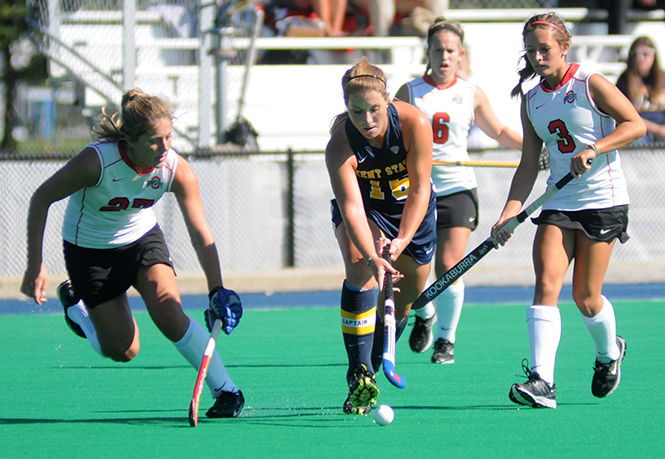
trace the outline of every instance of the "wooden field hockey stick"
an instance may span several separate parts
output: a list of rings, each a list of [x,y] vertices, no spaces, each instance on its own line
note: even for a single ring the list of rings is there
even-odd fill
[[[206,377],[211,358],[215,350],[216,345],[216,341],[220,332],[222,323],[218,317],[214,322],[210,337],[206,346],[202,360],[200,365],[192,398],[189,409],[189,425],[192,427],[196,427],[198,423],[198,414],[201,396],[205,382]]]
[[[458,166],[481,167],[511,168],[517,168],[519,164],[519,161],[487,161],[479,160],[457,161],[453,161],[433,160],[433,165],[438,166]]]
[[[384,337],[383,360],[383,370],[386,377],[396,388],[403,388],[406,386],[406,380],[395,372],[396,334],[395,302],[394,298],[392,274],[386,270],[384,277],[383,294],[384,292]],[[389,246],[385,246],[383,252],[382,257],[392,265],[389,250]]]
[[[412,305],[411,309],[416,310],[423,307],[438,296],[452,284],[476,264],[493,249],[498,247],[498,243],[489,237],[452,268],[445,273],[426,289],[421,294]],[[575,177],[569,173],[516,216],[509,220],[504,227],[508,231],[512,232],[524,221],[562,188]]]

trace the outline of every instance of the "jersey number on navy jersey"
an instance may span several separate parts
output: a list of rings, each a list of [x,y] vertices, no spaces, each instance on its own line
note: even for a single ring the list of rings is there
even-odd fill
[[[409,181],[408,177],[400,179],[392,180],[389,183],[392,191],[391,193],[395,200],[399,201],[407,198],[408,196]],[[381,189],[379,181],[374,180],[370,180],[371,188],[370,192],[370,196],[372,199],[383,200],[385,199],[385,193]]]
[[[117,197],[109,200],[108,205],[100,207],[100,211],[108,211],[113,212],[117,211],[126,210],[130,205],[130,200],[125,197]],[[135,198],[131,204],[131,208],[136,209],[147,208],[152,206],[156,202],[152,199],[145,199]]]
[[[548,126],[549,132],[552,134],[556,134],[561,139],[557,141],[557,145],[561,153],[572,153],[576,149],[574,140],[570,134],[565,124],[562,120],[558,119],[550,122]]]

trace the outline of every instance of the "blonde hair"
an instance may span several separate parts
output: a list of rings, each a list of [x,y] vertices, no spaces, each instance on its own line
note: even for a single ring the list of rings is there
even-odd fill
[[[553,12],[548,13],[533,15],[525,24],[522,35],[524,41],[527,34],[539,29],[544,29],[546,28],[551,30],[556,40],[561,47],[570,42],[572,35],[563,20]],[[525,67],[518,71],[520,79],[518,83],[511,92],[511,97],[523,96],[522,85],[524,82],[534,77],[536,73],[528,59],[525,52],[521,55],[520,60],[525,60]]]
[[[120,111],[110,116],[106,113],[106,108],[102,108],[101,118],[98,125],[93,128],[93,137],[97,140],[101,139],[116,142],[123,141],[133,143],[142,135],[152,129],[157,122],[165,118],[172,121],[174,118],[172,110],[165,100],[158,97],[148,95],[136,88],[125,93],[122,98]]]
[[[360,61],[354,66],[346,71],[342,78],[342,85],[344,101],[346,106],[351,95],[372,90],[379,92],[387,101],[389,97],[385,74],[381,69],[371,64],[366,57],[362,57]],[[334,117],[330,131],[331,134],[338,126],[348,118],[348,112],[344,112]]]
[[[460,45],[463,50],[464,38],[465,34],[464,31],[459,23],[450,21],[442,17],[437,17],[428,29],[427,38],[427,50],[429,50],[432,43],[431,39],[435,33],[441,30],[447,30],[456,34],[460,39]],[[426,76],[431,69],[430,63],[428,60],[424,74]]]

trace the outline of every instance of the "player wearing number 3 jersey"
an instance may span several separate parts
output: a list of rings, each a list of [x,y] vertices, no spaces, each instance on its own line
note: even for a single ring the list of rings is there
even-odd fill
[[[561,317],[557,305],[566,272],[574,259],[572,282],[573,297],[595,345],[595,364],[591,387],[592,394],[600,398],[613,394],[621,379],[621,364],[626,351],[626,340],[616,333],[616,320],[612,303],[601,293],[615,240],[627,241],[628,196],[617,149],[625,146],[644,135],[646,128],[630,101],[602,75],[588,72],[577,64],[566,62],[571,36],[563,20],[554,13],[534,15],[526,23],[523,30],[525,68],[520,70],[520,81],[513,91],[513,96],[522,95],[522,83],[536,75],[540,77],[539,83],[522,98],[522,119],[524,138],[522,157],[513,179],[507,202],[498,221],[493,228],[492,237],[502,245],[512,236],[505,226],[506,222],[519,213],[532,188],[538,174],[538,157],[544,142],[549,150],[551,174],[548,179],[548,186],[570,173],[576,178],[545,203],[541,215],[533,220],[538,226],[533,246],[533,257],[536,282],[533,304],[527,308],[526,317],[531,347],[531,362],[522,361],[528,381],[511,385],[508,398],[515,403],[533,407],[556,408],[555,359],[561,336]]]
[[[469,132],[474,122],[482,131],[505,147],[516,149],[521,149],[521,136],[506,126],[497,118],[490,105],[488,97],[479,87],[458,77],[462,62],[466,54],[463,44],[464,32],[460,25],[442,18],[437,18],[429,28],[427,39],[427,53],[428,63],[425,75],[408,82],[398,90],[395,99],[411,103],[423,111],[433,126],[433,159],[447,161],[465,161],[469,159],[467,150]],[[437,190],[437,245],[435,261],[436,279],[451,269],[464,257],[467,243],[471,233],[478,225],[478,213],[477,184],[474,173],[469,166],[435,166],[432,172],[432,178]],[[464,301],[464,282],[461,278],[441,294],[436,302],[436,308],[430,303],[415,312],[416,319],[410,338],[411,349],[415,352],[424,353],[434,341],[433,363],[446,364],[454,363],[454,351],[456,332]],[[433,322],[437,322],[436,334],[432,333]]]
[[[600,109],[591,96],[590,79],[592,74],[576,63],[572,63],[559,84],[553,91],[542,84],[538,84],[526,94],[526,109],[527,115],[538,137],[543,140],[549,152],[550,174],[547,186],[552,186],[558,179],[570,172],[571,158],[615,130],[615,120]],[[578,179],[571,182],[543,205],[542,210],[559,210],[574,211],[586,209],[597,209],[613,207],[630,204],[619,152],[615,149],[604,153],[602,160],[596,161],[592,168]]]

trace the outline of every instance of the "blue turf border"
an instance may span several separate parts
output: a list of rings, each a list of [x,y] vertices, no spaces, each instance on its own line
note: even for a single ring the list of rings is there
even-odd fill
[[[267,294],[255,293],[246,293],[241,295],[243,306],[246,310],[305,308],[334,308],[339,306],[340,291],[316,291],[314,292],[291,292]],[[525,287],[514,286],[492,287],[475,286],[465,288],[465,305],[510,304],[530,304],[533,296],[533,286]],[[606,284],[603,289],[603,294],[613,301],[665,301],[665,283],[650,283],[648,284]],[[63,311],[57,299],[51,299],[41,307],[28,300],[13,300],[0,300],[0,315],[17,314],[58,314]],[[185,310],[204,310],[207,306],[207,295],[189,295],[181,297]],[[130,305],[134,311],[145,311],[145,307],[139,297],[130,297]],[[565,285],[560,296],[561,302],[572,302],[571,286]]]

